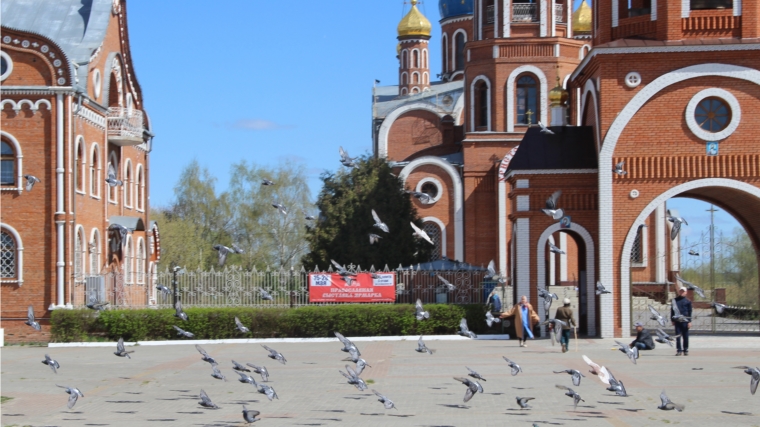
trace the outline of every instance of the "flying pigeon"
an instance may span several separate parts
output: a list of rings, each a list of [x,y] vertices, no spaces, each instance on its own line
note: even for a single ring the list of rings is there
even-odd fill
[[[335,261],[331,259],[331,263],[335,266],[337,270],[337,274],[341,275],[342,277],[351,276],[356,276],[356,274],[350,272],[341,265]]]
[[[752,368],[748,366],[737,366],[733,368],[739,369],[743,369],[746,374],[751,375],[750,390],[752,395],[754,395],[757,389],[760,382],[760,368]]]
[[[695,256],[699,256],[700,254],[693,249],[690,249],[688,252],[689,255]]]
[[[369,236],[369,240],[370,244],[373,244],[379,241],[382,237],[376,234],[372,233],[370,233]]]
[[[543,212],[550,217],[555,220],[560,220],[564,215],[564,210],[557,207],[557,202],[562,193],[562,190],[557,190],[546,200],[545,207],[542,211]]]
[[[360,357],[359,350],[354,346],[350,346],[349,351],[350,357],[345,360],[350,360],[356,364],[356,369],[357,375],[361,375],[365,367],[371,367],[364,359]]]
[[[185,321],[189,320],[187,314],[183,311],[181,301],[177,300],[175,304],[175,312],[174,317],[176,317]]]
[[[201,401],[199,402],[198,402],[201,406],[209,408],[218,409],[220,408],[217,405],[213,403],[209,397],[203,389],[201,389],[200,393],[200,397]]]
[[[134,353],[134,351],[126,351],[124,345],[123,338],[120,337],[117,343],[117,350],[114,354],[120,357],[126,357],[130,359],[131,359],[130,353]]]
[[[109,231],[113,231],[116,233],[116,237],[111,244],[112,252],[116,252],[123,245],[126,240],[127,234],[132,233],[133,230],[129,229],[121,224],[113,223],[108,228]]]
[[[394,408],[398,410],[395,406],[394,402],[385,396],[373,389],[373,393],[377,396],[378,396],[378,401],[384,404],[385,408],[388,409]]]
[[[283,215],[287,215],[287,210],[283,205],[279,203],[273,202],[272,205],[275,208]]]
[[[590,360],[586,355],[581,356],[591,369],[589,371],[592,375],[597,375],[600,380],[605,384],[609,385],[610,383],[611,374],[609,372],[605,367],[597,364]]]
[[[468,387],[465,393],[463,400],[464,402],[468,402],[477,392],[483,393],[483,389],[481,385],[477,381],[473,381],[466,378],[460,377],[454,377],[454,379],[461,382]]]
[[[554,132],[552,131],[547,127],[540,121],[538,121],[538,125],[540,126],[540,132],[546,134],[554,134]]]
[[[240,377],[239,379],[238,377],[238,381],[242,383],[246,383],[257,386],[257,385],[254,379],[250,376],[246,374],[241,372],[237,372]]]
[[[608,294],[612,293],[610,291],[606,290],[605,286],[599,281],[597,281],[596,284],[596,295]]]
[[[418,341],[418,347],[414,350],[421,353],[427,353],[431,355],[436,351],[433,349],[429,349],[425,344],[422,339],[421,335]]]
[[[501,283],[505,283],[505,278],[496,272],[494,260],[491,260],[487,268],[487,275],[483,277],[485,278],[483,279],[490,280],[488,279]]]
[[[557,319],[549,319],[542,323],[542,325],[551,325],[551,331],[556,342],[559,343],[561,342],[561,332],[564,326],[567,326],[567,323],[561,320]],[[552,341],[552,345],[554,345],[554,341]]]
[[[232,248],[219,244],[213,245],[213,249],[218,251],[218,262],[219,266],[224,266],[225,264],[228,253],[234,253],[241,254],[245,252],[237,246],[233,244]]]
[[[557,384],[556,387],[557,388],[561,389],[566,391],[565,395],[566,395],[573,398],[574,400],[574,409],[578,410],[577,409],[577,407],[578,403],[582,401],[585,402],[577,392],[570,388],[562,385]]]
[[[680,277],[680,275],[676,274],[676,279],[680,282],[687,287],[687,289],[695,291],[700,297],[705,298],[705,294],[703,290],[699,287],[690,282],[687,281]]]
[[[107,177],[105,181],[110,187],[121,186],[123,185],[123,181],[117,179],[116,176],[116,172],[113,166],[109,164],[107,173]]]
[[[254,373],[257,373],[261,375],[262,381],[267,382],[268,382],[269,374],[267,368],[264,366],[260,366],[248,363],[246,365],[252,368]]]
[[[27,174],[22,176],[26,179],[26,184],[25,188],[27,192],[31,191],[34,185],[37,183],[41,182],[41,180],[35,176]]]
[[[558,300],[558,297],[556,293],[549,293],[547,290],[540,288],[538,290],[538,295],[539,297],[544,299],[544,306],[546,311],[548,312],[552,304],[552,300]]]
[[[626,354],[633,364],[637,364],[636,360],[639,356],[639,351],[637,347],[630,347],[626,344],[624,344],[618,341],[614,342],[619,346],[619,350],[625,354]]]
[[[432,199],[429,194],[421,192],[413,191],[407,191],[407,193],[418,199],[422,204],[428,204],[432,203]]]
[[[178,336],[183,336],[189,338],[193,338],[195,335],[192,333],[184,330],[175,325],[173,325],[173,328],[178,332]]]
[[[101,302],[97,301],[96,295],[94,293],[90,293],[89,298],[88,296],[89,301],[86,305],[86,307],[93,310],[100,311],[105,310],[106,306],[109,305],[109,302]]]
[[[257,418],[256,417],[261,414],[260,413],[259,411],[253,410],[248,410],[246,406],[244,404],[243,406],[243,410],[242,412],[244,420],[248,423],[252,423],[261,419]]]
[[[156,289],[168,296],[170,296],[172,295],[172,291],[167,287],[159,284],[159,285],[156,286]]]
[[[257,386],[257,391],[262,394],[266,395],[269,400],[271,401],[275,398],[279,399],[278,395],[272,387],[264,384],[258,384],[254,379],[253,381],[253,385]]]
[[[275,350],[272,349],[267,346],[262,344],[262,347],[271,353],[266,356],[272,359],[276,360],[285,365],[287,361],[286,360],[283,355]]]
[[[680,337],[680,335],[672,336],[669,335],[659,328],[657,328],[656,332],[657,336],[655,339],[657,342],[670,345],[672,348],[673,346],[673,342],[676,338]]]
[[[312,221],[317,219],[318,218],[312,215],[306,214],[304,218],[304,219],[308,221]]]
[[[517,403],[522,409],[527,409],[532,407],[526,403],[531,400],[532,400],[536,399],[532,397],[519,397],[519,396],[515,398]]]
[[[202,356],[202,360],[207,362],[211,364],[213,366],[218,365],[218,362],[211,356],[201,347],[197,344],[196,343],[195,347],[197,350]]]
[[[374,219],[375,223],[373,226],[378,228],[383,231],[387,233],[389,233],[389,229],[387,225],[381,220],[373,208],[371,211],[373,219]]]
[[[497,317],[494,317],[492,313],[488,310],[486,313],[486,317],[485,321],[490,328],[494,323],[500,323],[501,319]]]
[[[551,243],[547,243],[549,244],[550,252],[558,254],[566,254],[566,252],[561,249],[553,244]]]
[[[469,371],[468,377],[469,376],[479,380],[486,381],[486,379],[482,377],[479,373],[473,370],[468,367],[465,368]]]
[[[268,179],[262,179],[262,181],[261,185],[266,186],[270,186],[274,185],[274,182]]]
[[[212,365],[213,372],[212,372],[211,376],[217,379],[220,379],[226,382],[226,378],[219,370],[216,365]]]
[[[665,320],[661,314],[650,304],[648,307],[652,315],[650,318],[652,320],[656,320],[661,326],[665,326],[666,325]]]
[[[242,333],[249,333],[250,331],[250,329],[243,325],[243,324],[239,319],[238,317],[235,317],[236,328]]]
[[[50,358],[48,354],[45,354],[45,359],[41,363],[48,365],[52,370],[53,372],[57,374],[57,369],[61,368],[60,367],[59,363],[55,360],[51,358]]]
[[[714,301],[711,301],[710,304],[715,310],[717,314],[723,314],[725,309],[728,307],[724,304],[718,303]]]
[[[342,147],[339,147],[339,153],[341,158],[340,160],[341,164],[342,164],[347,167],[355,167],[354,158],[349,157],[348,153]]]
[[[614,392],[619,396],[624,397],[628,397],[626,390],[622,381],[618,380],[609,372],[609,386],[606,390]]]
[[[231,360],[231,361],[233,365],[233,370],[237,371],[238,372],[250,372],[250,370],[245,367],[234,360]]]
[[[61,388],[64,388],[66,393],[69,394],[68,404],[67,405],[68,409],[72,409],[76,403],[79,397],[85,398],[83,394],[78,388],[74,387],[62,386],[57,384],[55,385]]]
[[[443,283],[443,286],[445,286],[447,291],[452,291],[456,290],[456,286],[455,286],[452,284],[446,279],[439,275],[437,275],[438,279]]]
[[[560,373],[566,373],[572,376],[572,381],[574,385],[576,387],[580,386],[581,378],[586,376],[579,371],[574,369],[565,369],[567,370],[553,371],[555,374]]]
[[[434,245],[433,241],[431,239],[425,231],[419,228],[413,223],[410,222],[410,224],[414,230],[413,235],[418,238],[425,240],[432,245]]]
[[[346,338],[341,334],[335,330],[334,334],[344,346],[341,350],[341,351],[346,352],[350,352],[352,348],[354,349],[358,356],[362,355],[361,354],[358,349],[353,342]]]
[[[33,307],[31,304],[28,308],[27,316],[27,320],[25,324],[30,326],[36,330],[38,331],[42,330],[40,325],[35,319]]]
[[[671,302],[671,306],[673,310],[674,314],[672,317],[672,320],[678,322],[687,323],[691,322],[691,318],[685,316],[681,314],[675,299],[674,298]]]
[[[354,385],[359,391],[365,391],[368,387],[365,381],[361,379],[354,369],[347,365],[345,365],[346,371],[349,373],[345,373],[339,370],[340,373],[348,380],[348,384]]]
[[[661,404],[657,409],[666,410],[671,410],[675,409],[679,412],[681,412],[685,409],[684,405],[677,404],[672,402],[665,393],[664,389],[660,396]]]
[[[259,288],[259,293],[262,300],[264,300],[273,301],[274,299],[272,295],[269,292],[262,288]]]
[[[466,318],[462,318],[459,327],[460,329],[457,333],[462,336],[468,337],[473,339],[477,338],[477,336],[474,332],[470,331],[468,327]]]
[[[424,311],[422,303],[420,299],[417,299],[415,306],[415,315],[417,320],[420,321],[424,319],[429,319],[430,315],[428,311]]]
[[[518,364],[504,356],[503,357],[503,358],[508,364],[511,368],[511,372],[512,376],[516,376],[517,374],[522,372],[521,368]]]
[[[682,224],[686,224],[688,227],[688,224],[684,218],[672,216],[668,215],[667,220],[673,223],[673,226],[671,230],[671,240],[675,240],[681,228]]]
[[[620,161],[622,162],[617,163],[612,171],[616,174],[620,176],[626,175],[628,173],[623,168],[625,161]]]

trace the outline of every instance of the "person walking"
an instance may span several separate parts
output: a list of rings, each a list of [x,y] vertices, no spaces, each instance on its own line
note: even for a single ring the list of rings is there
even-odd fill
[[[686,298],[687,290],[685,287],[680,287],[678,291],[678,295],[671,303],[676,305],[680,314],[685,317],[689,318],[689,322],[671,321],[675,327],[677,350],[676,356],[688,356],[689,344],[689,330],[691,325],[692,309],[691,301]],[[671,305],[671,320],[675,315],[675,311]],[[682,338],[683,340],[683,347],[682,344]]]
[[[641,322],[636,322],[634,325],[636,329],[637,333],[636,337],[629,346],[631,348],[636,347],[640,350],[652,350],[655,348],[655,344],[651,335]]]
[[[556,310],[555,319],[563,321],[565,324],[562,328],[560,342],[562,346],[562,353],[569,351],[569,343],[571,328],[571,323],[573,328],[577,327],[573,317],[573,311],[570,306],[571,302],[569,298],[564,298],[563,303],[564,305]]]
[[[507,312],[500,315],[500,318],[505,318],[514,317],[514,321],[516,334],[520,342],[520,347],[527,347],[526,341],[529,336],[532,340],[534,337],[532,331],[535,326],[540,320],[537,314],[529,302],[526,296],[522,296],[519,304],[515,305]]]

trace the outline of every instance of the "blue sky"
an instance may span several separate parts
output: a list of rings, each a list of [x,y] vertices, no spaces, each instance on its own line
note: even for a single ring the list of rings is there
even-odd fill
[[[308,171],[312,193],[316,196],[321,186],[318,176],[324,170],[335,170],[339,167],[337,147],[342,146],[353,156],[371,152],[371,98],[373,82],[377,78],[384,85],[397,84],[396,26],[409,6],[398,0],[343,2],[312,1],[284,2],[246,0],[215,2],[189,0],[185,1],[131,1],[127,4],[130,41],[134,64],[156,137],[151,155],[151,206],[167,206],[173,199],[173,188],[182,169],[195,158],[218,178],[217,189],[222,192],[227,186],[231,164],[241,160],[260,165],[276,166],[285,162],[302,164]],[[675,198],[671,203],[692,225],[683,229],[684,236],[699,232],[709,224],[708,204]],[[433,24],[431,42],[431,76],[440,72],[440,38],[438,1],[430,0],[418,6]],[[738,223],[722,211],[716,215],[716,224],[730,232]]]

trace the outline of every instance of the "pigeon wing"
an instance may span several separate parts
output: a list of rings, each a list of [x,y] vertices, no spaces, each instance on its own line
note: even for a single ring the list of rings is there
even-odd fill
[[[125,350],[124,344],[123,342],[123,338],[119,338],[118,342],[117,343],[117,351],[120,352],[124,352]]]
[[[673,222],[673,226],[671,230],[671,240],[675,240],[680,230],[681,226],[681,222],[677,219]]]
[[[35,322],[35,318],[34,313],[33,306],[30,305],[28,308],[27,317],[28,317],[28,321],[30,324]]]
[[[661,402],[661,406],[666,406],[670,401],[664,391],[663,391],[660,396]]]
[[[371,210],[372,216],[376,224],[381,224],[382,222],[377,214],[374,209]]]
[[[67,405],[68,409],[72,409],[76,403],[78,399],[78,394],[75,392],[71,392],[69,396]]]
[[[460,321],[460,325],[459,326],[461,331],[464,332],[468,332],[469,330],[466,318],[462,318]]]
[[[760,382],[760,372],[757,368],[753,371],[750,384],[750,390],[752,395],[754,395],[757,390],[758,386]]]
[[[463,402],[468,402],[474,395],[474,393],[472,389],[471,388],[467,388],[463,399]]]
[[[549,209],[556,210],[557,208],[557,202],[562,193],[562,191],[560,190],[556,190],[546,201],[546,208]]]

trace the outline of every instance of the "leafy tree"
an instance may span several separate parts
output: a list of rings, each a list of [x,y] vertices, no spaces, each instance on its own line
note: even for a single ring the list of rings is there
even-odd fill
[[[401,181],[391,173],[391,169],[383,159],[367,157],[355,161],[356,167],[334,173],[324,173],[321,178],[324,185],[318,197],[317,206],[320,211],[320,221],[306,232],[311,251],[302,260],[303,267],[311,270],[316,266],[325,270],[333,259],[344,265],[353,264],[368,268],[373,265],[379,269],[387,265],[392,268],[400,264],[406,265],[429,260],[432,248],[428,242],[414,238],[410,222],[423,227],[409,196],[405,192]],[[390,232],[386,233],[375,227],[371,212],[374,208],[381,220],[387,224]],[[381,236],[380,241],[372,245],[368,242],[370,232]]]
[[[167,209],[152,209],[151,214],[151,219],[156,221],[160,226],[161,250],[161,262],[162,268],[167,268],[171,265],[177,265],[189,268],[204,268],[211,263],[207,260],[213,251],[210,245],[200,237],[200,233],[196,224],[189,220],[174,216]]]

